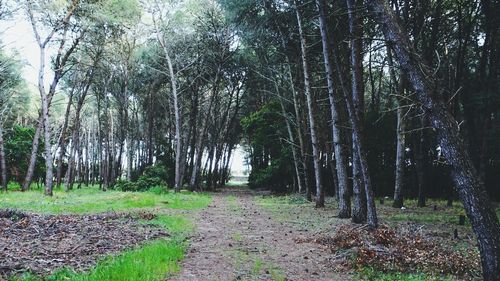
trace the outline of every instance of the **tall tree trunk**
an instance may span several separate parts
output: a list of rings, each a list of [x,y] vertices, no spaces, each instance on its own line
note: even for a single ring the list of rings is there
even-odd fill
[[[174,188],[176,192],[180,192],[182,185],[182,144],[181,127],[182,123],[177,89],[177,83],[174,71],[172,62],[168,50],[164,47],[164,52],[166,57],[169,71],[172,92],[174,108],[175,122],[175,180],[175,184]]]
[[[2,120],[0,120],[0,174],[0,181],[1,179],[0,185],[2,189],[6,192],[7,190],[7,169],[5,155],[4,144],[3,131],[3,127]]]
[[[64,157],[66,153],[66,136],[70,113],[71,111],[72,100],[75,87],[73,87],[69,96],[69,98],[64,117],[64,120],[59,141],[59,152],[57,160],[56,181],[56,186],[60,186],[62,182],[62,177],[63,163]]]
[[[403,191],[405,168],[405,129],[404,110],[401,106],[401,103],[397,103],[397,135],[396,154],[395,185],[393,207],[398,208],[403,207]]]
[[[52,196],[53,194],[52,190],[53,186],[53,171],[51,137],[49,110],[50,98],[47,94],[45,88],[44,82],[45,62],[45,47],[40,46],[40,67],[38,77],[38,86],[41,97],[42,107],[42,114],[43,134],[45,145],[45,159],[46,163],[45,188],[45,195]]]
[[[404,75],[400,75],[399,84],[396,91],[394,91],[395,85],[399,83],[396,78],[396,73],[394,67],[391,49],[387,45],[387,57],[390,70],[391,84],[391,92],[396,93],[394,98],[397,108],[397,133],[396,148],[395,179],[395,183],[393,207],[395,208],[399,208],[403,207],[403,190],[405,170],[405,129],[406,131],[404,116],[403,99],[405,86],[404,85]]]
[[[332,119],[332,126],[333,140],[336,168],[336,176],[338,183],[339,218],[347,218],[351,217],[350,195],[349,192],[347,168],[347,156],[346,148],[342,142],[343,139],[341,135],[341,123],[339,111],[339,103],[338,98],[335,93],[334,78],[331,56],[331,45],[329,44],[327,23],[326,16],[326,5],[324,0],[316,0],[319,16],[320,28],[322,40],[323,56],[328,86],[328,91],[330,103],[330,111]]]
[[[307,102],[308,114],[312,147],[315,178],[316,184],[316,207],[324,207],[324,192],[322,183],[320,155],[318,139],[316,129],[316,125],[314,105],[315,102],[313,98],[310,83],[310,78],[309,67],[307,59],[307,45],[305,35],[302,26],[302,22],[300,12],[296,0],[294,0],[299,33],[301,44],[302,59],[305,93]]]
[[[286,110],[283,99],[280,95],[279,100],[283,117],[284,118],[288,134],[290,148],[291,148],[294,165],[295,170],[298,189],[300,192],[303,189],[300,171],[300,162],[298,158],[293,131]],[[275,82],[275,88],[277,92],[278,96],[282,92],[280,91],[276,81]]]
[[[40,115],[36,129],[33,138],[31,152],[28,167],[22,187],[22,190],[25,191],[29,190],[32,180],[36,166],[36,160],[37,158],[40,141],[41,134],[43,130],[43,123],[42,116]]]
[[[362,22],[359,15],[360,1],[351,0],[347,0],[349,26],[351,37],[351,56],[352,78],[352,98],[348,96],[346,100],[353,130],[353,143],[356,143],[355,151],[357,150],[359,158],[361,171],[363,178],[367,207],[367,221],[370,227],[374,228],[378,227],[378,220],[376,210],[372,183],[368,165],[366,147],[365,149],[363,123],[364,115],[363,88],[362,39],[362,33],[361,26]]]
[[[199,186],[199,179],[201,164],[205,146],[204,145],[205,140],[207,133],[209,125],[209,118],[204,118],[203,115],[201,121],[202,125],[199,134],[196,139],[195,147],[194,148],[196,155],[193,162],[193,168],[191,174],[190,181],[189,185],[191,190],[197,189]],[[214,84],[212,88],[212,93],[206,113],[207,115],[211,114],[213,105],[216,97],[218,87],[217,85],[219,81],[219,71],[216,72],[216,77],[214,80]]]
[[[463,203],[467,214],[470,220],[478,241],[482,264],[484,281],[500,280],[500,224],[486,192],[484,184],[480,179],[460,134],[457,124],[441,97],[435,91],[435,82],[432,77],[421,65],[422,61],[418,57],[411,44],[408,37],[404,32],[392,10],[385,0],[370,0],[369,5],[374,13],[385,35],[394,46],[394,51],[402,69],[408,74],[409,80],[415,91],[418,99],[429,116],[432,126],[437,130],[437,138],[443,154],[452,168],[452,173],[456,189]]]

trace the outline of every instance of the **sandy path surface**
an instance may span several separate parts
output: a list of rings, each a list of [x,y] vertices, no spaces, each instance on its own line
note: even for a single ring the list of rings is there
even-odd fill
[[[296,243],[296,239],[300,237],[296,231],[285,223],[277,222],[255,203],[255,194],[251,191],[241,188],[232,188],[213,194],[213,202],[206,210],[202,211],[196,221],[197,230],[192,238],[189,250],[185,259],[181,265],[181,271],[171,280],[182,281],[271,280],[286,280],[291,281],[314,280],[320,281],[349,280],[349,276],[342,275],[333,271],[328,264],[329,254],[325,252],[316,245],[307,243]]]

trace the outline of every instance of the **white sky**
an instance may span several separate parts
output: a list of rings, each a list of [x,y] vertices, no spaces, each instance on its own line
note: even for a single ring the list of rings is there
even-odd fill
[[[25,62],[23,70],[24,77],[30,85],[37,85],[37,80],[39,65],[39,50],[37,45],[30,25],[24,15],[20,14],[21,15],[15,15],[12,19],[5,21],[0,21],[0,34],[3,47],[8,53],[12,54],[16,52],[19,54],[18,58]],[[45,72],[50,75],[50,70]],[[49,54],[50,56],[50,49]]]

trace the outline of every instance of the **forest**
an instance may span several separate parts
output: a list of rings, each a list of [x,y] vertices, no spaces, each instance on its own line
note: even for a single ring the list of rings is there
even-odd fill
[[[500,0],[0,0],[0,280],[131,280],[326,280],[500,280]]]

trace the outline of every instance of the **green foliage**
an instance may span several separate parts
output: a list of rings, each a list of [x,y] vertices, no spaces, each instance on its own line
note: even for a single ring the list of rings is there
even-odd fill
[[[113,187],[113,189],[123,191],[139,192],[143,191],[147,191],[153,189],[157,191],[162,188],[165,189],[166,182],[170,182],[170,178],[171,174],[168,168],[163,165],[156,165],[154,166],[150,166],[146,168],[141,176],[135,181],[122,180],[118,180]]]
[[[290,184],[288,179],[292,177],[290,176],[293,172],[291,168],[290,164],[292,160],[287,156],[286,148],[283,149],[285,150],[280,158],[272,160],[269,166],[252,172],[249,177],[249,187],[252,188],[266,187],[269,188],[275,192],[283,192],[287,191],[287,184]]]
[[[165,182],[163,181],[159,178],[155,177],[150,177],[142,176],[136,181],[118,180],[113,187],[113,189],[130,192],[140,192],[147,191],[153,188],[157,189],[155,188],[161,187],[165,188]]]
[[[281,140],[286,138],[284,121],[282,116],[278,114],[281,110],[278,102],[270,102],[257,111],[242,119],[241,123],[250,145],[252,149],[252,157],[251,159],[252,171],[248,178],[250,188],[266,187],[271,189],[276,192],[282,192],[286,191],[291,182],[290,174],[293,174],[293,161],[290,150],[289,145],[284,144]]]
[[[139,2],[136,0],[105,0],[100,3],[99,8],[97,13],[93,13],[98,15],[99,19],[109,24],[120,24],[129,25],[136,24],[139,22],[142,15],[142,9]]]
[[[23,127],[15,124],[11,129],[6,131],[4,138],[5,144],[4,146],[6,154],[6,159],[8,170],[8,177],[17,182],[21,182],[24,178],[24,174],[27,170],[31,152],[33,137],[35,133],[35,129],[31,127]],[[37,164],[35,168],[35,180],[43,176],[45,168],[43,164],[44,160],[42,156],[43,146],[42,139],[38,151],[37,160]]]

